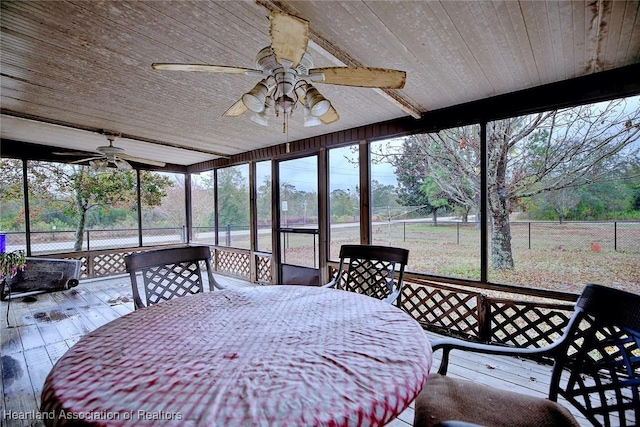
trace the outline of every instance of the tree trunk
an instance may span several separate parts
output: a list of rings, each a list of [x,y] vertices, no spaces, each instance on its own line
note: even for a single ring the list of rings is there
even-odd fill
[[[432,212],[432,217],[434,225],[435,226],[437,226],[437,209],[433,209]]]
[[[492,268],[497,270],[514,269],[514,263],[512,254],[511,239],[509,216],[509,212],[507,204],[505,200],[500,200],[500,206],[498,210],[494,210],[492,219],[493,223],[491,243],[491,254]]]
[[[514,263],[512,254],[509,216],[510,208],[509,190],[507,186],[507,158],[509,146],[507,136],[508,132],[496,129],[492,139],[489,143],[489,155],[488,198],[489,209],[492,222],[491,257],[492,268],[497,270],[514,269]]]
[[[86,222],[86,215],[87,211],[85,209],[79,208],[78,211],[79,216],[77,225],[75,235],[74,251],[82,251],[84,233]]]

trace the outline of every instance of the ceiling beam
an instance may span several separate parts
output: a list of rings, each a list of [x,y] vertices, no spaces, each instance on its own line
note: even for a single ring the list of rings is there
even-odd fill
[[[2,158],[12,158],[25,160],[48,161],[62,163],[69,163],[72,159],[53,153],[56,152],[62,152],[75,153],[84,152],[84,150],[75,150],[58,147],[12,140],[10,139],[0,139],[0,143],[2,147]],[[162,167],[139,163],[134,161],[127,160],[136,169],[168,172],[187,173],[187,166],[175,164],[167,163]],[[86,151],[87,156],[96,155],[96,152]]]
[[[115,131],[104,129],[80,125],[78,124],[60,121],[28,114],[18,112],[4,108],[0,110],[0,114],[48,124],[64,127],[71,129],[79,130],[105,135],[112,134],[117,135],[121,138],[167,147],[175,148],[195,152],[217,156],[223,158],[229,158],[229,155],[215,151],[191,147],[186,145],[178,144],[170,142],[147,138],[136,135],[127,134]]]

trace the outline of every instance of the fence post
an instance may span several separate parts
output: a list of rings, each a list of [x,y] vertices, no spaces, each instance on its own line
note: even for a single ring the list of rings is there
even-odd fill
[[[89,253],[88,252],[86,257],[87,261],[87,273],[89,278],[93,278],[95,277],[94,268],[94,263],[93,256]]]
[[[403,241],[406,242],[406,222],[407,221],[403,222]]]
[[[456,222],[457,235],[456,240],[457,238],[457,245],[460,245],[460,223],[458,222]]]
[[[226,229],[226,234],[225,238],[226,246],[229,247],[231,246],[231,224],[227,224]]]
[[[86,231],[87,235],[87,251],[91,250],[90,249],[90,231],[88,230]]]
[[[614,251],[617,251],[617,221],[614,221]]]
[[[531,250],[531,222],[528,222],[528,249]]]

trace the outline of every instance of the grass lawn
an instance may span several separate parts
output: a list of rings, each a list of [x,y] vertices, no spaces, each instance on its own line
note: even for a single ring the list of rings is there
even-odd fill
[[[500,283],[579,293],[587,283],[598,283],[634,292],[640,292],[640,222],[614,224],[610,223],[542,223],[512,222],[512,250],[515,266],[513,270],[501,271],[490,269],[489,280],[494,283]],[[480,233],[475,224],[467,223],[442,222],[435,226],[430,222],[387,223],[373,226],[373,244],[403,247],[410,250],[408,271],[475,280],[480,280]],[[318,268],[318,237],[310,235],[288,234],[283,246],[287,263]],[[337,260],[341,244],[355,244],[359,242],[359,229],[355,223],[353,226],[335,226],[331,232],[330,259]],[[249,247],[248,236],[237,236],[232,243],[232,247]],[[269,252],[270,241],[261,235],[262,250]]]

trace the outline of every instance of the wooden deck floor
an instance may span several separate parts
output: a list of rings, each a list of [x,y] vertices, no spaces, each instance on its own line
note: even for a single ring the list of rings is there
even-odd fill
[[[39,408],[41,391],[46,376],[58,359],[85,334],[108,322],[132,311],[133,307],[129,279],[126,275],[112,278],[82,281],[78,287],[68,291],[35,295],[35,301],[29,302],[23,298],[12,300],[9,315],[9,328],[6,320],[7,302],[1,303],[2,346],[2,373],[0,409],[0,425],[9,427],[18,426],[42,426],[40,422],[32,418]],[[549,385],[549,367],[529,361],[493,356],[476,356],[459,353],[453,353],[449,374],[501,388],[544,397]],[[413,405],[387,426],[396,427],[409,427],[413,421]],[[253,286],[246,282],[220,277],[220,283],[224,286]],[[564,403],[584,426],[590,425],[571,405]],[[8,414],[25,414],[28,419],[24,420],[9,419]],[[439,361],[437,354],[433,369],[437,368]],[[438,337],[430,333],[433,339]]]

